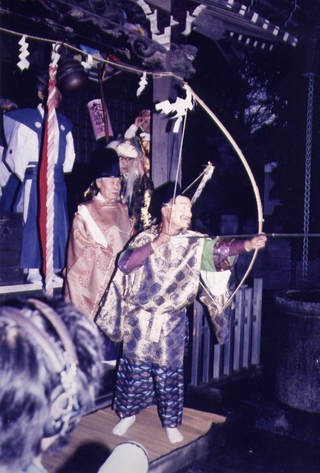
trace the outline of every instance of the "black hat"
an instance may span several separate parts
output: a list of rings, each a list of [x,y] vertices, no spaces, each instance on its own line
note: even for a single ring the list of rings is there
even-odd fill
[[[178,183],[172,182],[173,181],[168,181],[155,189],[152,194],[151,203],[151,213],[153,218],[156,219],[156,223],[160,223],[161,219],[161,209],[165,204],[169,203],[172,198],[181,195],[181,189]]]
[[[49,77],[49,73],[48,70],[38,70],[36,73],[36,83],[37,89],[38,91],[47,92],[48,90]]]
[[[117,153],[114,149],[110,148],[102,148],[97,150],[93,153],[92,160],[92,181],[99,178],[108,177],[120,177],[119,159]]]

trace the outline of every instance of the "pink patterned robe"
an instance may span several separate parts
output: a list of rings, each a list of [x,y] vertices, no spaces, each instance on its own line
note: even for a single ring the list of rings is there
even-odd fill
[[[78,206],[78,210],[75,214],[70,234],[67,255],[67,262],[65,282],[65,299],[73,303],[76,307],[93,320],[98,309],[98,304],[108,285],[115,268],[115,264],[118,253],[123,249],[130,236],[130,223],[127,208],[123,203],[117,203],[109,204],[95,197],[93,199]]]

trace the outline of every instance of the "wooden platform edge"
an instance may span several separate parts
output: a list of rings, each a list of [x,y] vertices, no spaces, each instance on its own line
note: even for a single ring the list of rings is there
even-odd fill
[[[150,462],[148,473],[165,473],[163,472],[178,473],[183,468],[185,468],[193,463],[194,461],[204,457],[213,449],[217,449],[225,443],[224,428],[225,423],[224,422],[220,424],[212,423],[210,430],[205,434],[197,439],[172,451],[171,452],[156,459]]]

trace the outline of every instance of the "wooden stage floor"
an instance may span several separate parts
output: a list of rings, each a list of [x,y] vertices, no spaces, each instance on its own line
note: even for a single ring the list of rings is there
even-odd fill
[[[150,465],[149,473],[173,473],[208,453],[212,439],[212,432],[217,429],[226,421],[225,417],[184,407],[183,422],[179,429],[183,435],[184,439],[181,443],[172,444],[168,441],[165,431],[162,427],[158,416],[156,406],[143,411],[138,415],[135,423],[124,436],[120,437],[112,434],[112,428],[118,422],[118,417],[110,407],[96,411],[82,419],[71,435],[71,442],[62,453],[54,457],[47,454],[43,457],[43,464],[49,473],[96,473],[116,445],[131,440],[142,444],[148,452]]]

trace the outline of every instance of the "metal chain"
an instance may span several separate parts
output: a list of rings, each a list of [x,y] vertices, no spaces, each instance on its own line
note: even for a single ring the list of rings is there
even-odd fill
[[[305,166],[305,177],[304,200],[304,208],[303,231],[306,236],[309,232],[310,201],[311,168],[312,154],[313,109],[314,83],[314,73],[305,74],[309,81],[307,106],[306,127],[306,143]],[[304,284],[306,283],[308,271],[308,257],[309,243],[308,236],[303,237],[302,275],[302,279]]]

